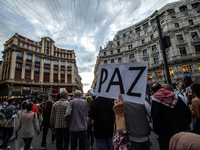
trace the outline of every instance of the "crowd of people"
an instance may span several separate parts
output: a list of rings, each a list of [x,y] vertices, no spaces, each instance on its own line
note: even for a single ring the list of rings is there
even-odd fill
[[[200,138],[200,85],[197,81],[193,82],[190,76],[184,76],[182,83],[178,90],[171,85],[167,84],[162,85],[158,83],[154,83],[151,88],[151,94],[147,95],[144,104],[140,104],[123,100],[122,96],[119,92],[119,100],[98,96],[94,96],[83,97],[83,96],[80,90],[75,91],[73,99],[68,100],[68,92],[64,90],[59,94],[57,96],[57,100],[53,101],[49,100],[43,102],[39,104],[37,101],[31,102],[26,101],[22,103],[22,107],[19,112],[14,105],[14,99],[10,99],[2,104],[0,111],[0,115],[2,119],[1,125],[2,137],[2,144],[0,145],[0,149],[9,149],[8,142],[13,134],[14,130],[14,122],[17,115],[18,121],[15,130],[15,137],[16,141],[23,141],[24,145],[24,150],[28,150],[32,148],[31,144],[36,132],[39,135],[42,129],[42,135],[41,148],[42,150],[46,149],[48,131],[50,128],[51,134],[51,141],[56,143],[55,145],[55,149],[60,150],[69,150],[67,149],[75,150],[79,147],[79,150],[113,150],[150,150],[151,143],[150,134],[152,130],[150,124],[152,121],[154,132],[158,135],[159,149],[163,150],[200,149],[200,142],[198,142]],[[39,122],[40,118],[39,113],[42,112],[42,122]]]

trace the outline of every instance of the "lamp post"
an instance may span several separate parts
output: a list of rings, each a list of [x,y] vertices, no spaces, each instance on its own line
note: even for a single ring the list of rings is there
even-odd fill
[[[163,74],[165,83],[166,85],[167,83],[164,71],[165,71],[163,62],[161,65],[161,66],[163,70]]]
[[[58,93],[60,93],[60,85],[59,87],[60,80],[58,80]]]
[[[160,16],[157,10],[150,16],[153,17],[155,16],[155,19],[157,23],[158,33],[159,33],[160,47],[162,51],[163,55],[164,63],[165,70],[167,78],[168,85],[169,84],[171,84],[171,78],[170,77],[168,64],[166,56],[165,48],[163,39],[161,31],[160,20],[159,18]]]

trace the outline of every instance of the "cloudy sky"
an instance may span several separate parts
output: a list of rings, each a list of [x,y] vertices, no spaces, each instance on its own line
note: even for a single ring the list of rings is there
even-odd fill
[[[132,25],[152,14],[157,9],[161,8],[166,4],[178,0],[0,0],[0,51],[2,52],[4,48],[2,44],[17,32],[18,34],[39,42],[41,37],[48,36],[54,40],[57,47],[65,49],[74,50],[75,52],[77,65],[79,70],[79,74],[81,75],[85,93],[91,86],[94,76],[93,72],[100,46],[104,47],[107,41],[112,40],[117,31]],[[0,57],[2,60],[2,53],[0,53]]]

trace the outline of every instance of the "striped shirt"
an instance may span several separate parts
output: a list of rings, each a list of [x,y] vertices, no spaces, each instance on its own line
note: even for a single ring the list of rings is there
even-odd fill
[[[62,97],[60,100],[54,103],[52,109],[51,113],[50,122],[51,126],[57,128],[65,128],[69,126],[67,122],[66,120],[65,122],[65,118],[64,116],[67,108],[68,102],[66,99],[62,99]]]

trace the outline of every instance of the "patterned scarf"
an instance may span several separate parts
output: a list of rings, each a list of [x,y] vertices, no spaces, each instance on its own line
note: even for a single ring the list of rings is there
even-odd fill
[[[8,104],[3,107],[2,108],[0,111],[0,115],[2,115],[5,119],[8,124],[10,122],[12,118],[16,117],[17,113],[16,115],[17,111],[16,107],[10,104]]]

